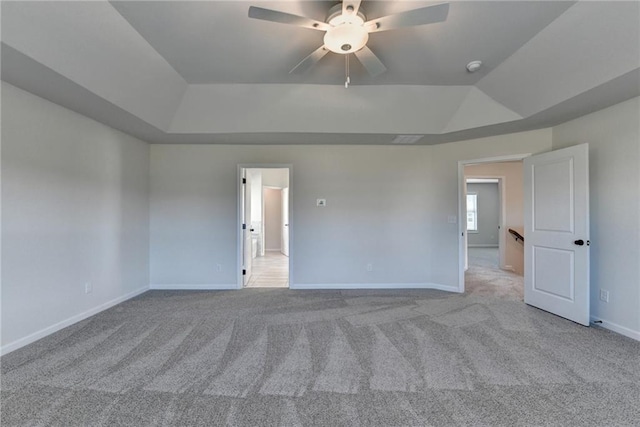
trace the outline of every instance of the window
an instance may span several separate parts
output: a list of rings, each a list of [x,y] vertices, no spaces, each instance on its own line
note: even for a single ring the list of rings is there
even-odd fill
[[[467,208],[467,231],[473,231],[478,232],[478,223],[477,218],[478,214],[477,205],[477,193],[467,193],[467,200],[466,204]]]

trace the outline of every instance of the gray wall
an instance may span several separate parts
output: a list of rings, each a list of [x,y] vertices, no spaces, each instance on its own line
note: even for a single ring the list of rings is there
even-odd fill
[[[148,288],[149,190],[149,149],[148,144],[2,82],[2,344],[4,352],[52,332],[61,326],[79,320],[84,316]],[[94,291],[85,295],[85,282],[91,282]]]
[[[291,196],[291,246],[292,284],[302,285],[327,284],[406,284],[425,283],[429,278],[431,204],[428,149],[420,147],[342,146],[239,146],[153,145],[151,151],[151,285],[210,285],[214,287],[234,286],[236,282],[237,242],[237,164],[264,163],[293,164],[293,172],[289,179]],[[327,198],[328,206],[323,208],[316,207],[316,198]],[[368,263],[375,265],[372,272],[365,271]],[[216,271],[216,264],[222,264],[222,271]]]
[[[23,344],[145,289],[149,283],[234,285],[236,281],[237,227],[237,163],[292,163],[292,256],[294,283],[301,285],[392,286],[438,284],[455,288],[458,284],[458,225],[447,222],[449,216],[458,216],[457,161],[505,155],[544,152],[553,149],[589,141],[591,149],[592,312],[608,326],[638,338],[640,295],[640,221],[640,138],[637,119],[640,113],[638,98],[554,128],[426,147],[336,146],[226,146],[158,145],[152,146],[3,83],[2,88],[2,349]],[[611,291],[609,304],[600,302],[596,296],[600,287]],[[327,208],[316,208],[314,199],[324,197],[329,202]],[[93,283],[93,293],[84,294],[84,282]],[[367,263],[373,263],[373,272],[366,271]]]
[[[640,97],[566,123],[553,128],[553,145],[555,149],[582,143],[589,143],[590,171],[591,308],[592,316],[602,320],[608,326],[640,340],[640,143]],[[610,291],[609,304],[599,300],[599,289]]]
[[[498,183],[476,183],[474,184],[467,184],[467,193],[476,193],[478,198],[478,232],[468,232],[468,245],[471,247],[498,247],[498,236],[499,214],[500,206],[499,202]]]
[[[459,160],[518,153],[547,152],[551,147],[551,133],[549,129],[428,147],[352,146],[257,146],[151,145],[151,249],[150,270],[152,286],[190,287],[195,285],[214,288],[233,287],[237,281],[237,164],[268,163],[294,165],[290,183],[293,215],[290,220],[292,235],[291,255],[292,287],[310,287],[316,285],[332,287],[408,286],[441,285],[453,290],[458,288],[458,224],[448,222],[449,216],[458,217],[457,165]],[[316,208],[316,198],[327,198],[327,208]],[[368,263],[373,264],[373,271],[365,271]],[[216,264],[222,265],[222,271],[216,271]]]

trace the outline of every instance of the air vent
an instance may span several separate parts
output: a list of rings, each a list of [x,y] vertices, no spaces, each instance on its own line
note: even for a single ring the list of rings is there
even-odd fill
[[[413,144],[417,142],[419,140],[425,136],[423,135],[397,135],[395,139],[391,141],[391,144]]]
[[[495,178],[467,178],[466,181],[467,184],[475,184],[490,183],[495,184],[499,183],[499,179]]]

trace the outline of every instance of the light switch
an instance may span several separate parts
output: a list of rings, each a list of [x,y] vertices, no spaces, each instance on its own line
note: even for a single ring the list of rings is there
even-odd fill
[[[326,207],[326,199],[317,199],[317,207]]]

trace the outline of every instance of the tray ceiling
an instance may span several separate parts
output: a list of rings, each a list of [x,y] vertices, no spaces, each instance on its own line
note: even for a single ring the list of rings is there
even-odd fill
[[[419,143],[428,144],[550,126],[640,94],[640,6],[639,2],[477,1],[452,1],[447,22],[372,34],[368,45],[385,64],[388,71],[372,79],[354,58],[351,62],[351,88],[344,89],[344,57],[331,53],[304,75],[289,75],[291,68],[322,43],[322,32],[247,18],[250,1],[166,1],[4,2],[2,10],[2,80],[154,143],[389,143],[395,134],[425,134]],[[260,6],[323,20],[332,2],[316,1],[257,2]],[[434,2],[365,0],[362,4],[368,19],[424,6]],[[464,69],[468,61],[483,60],[483,67],[473,75]]]

